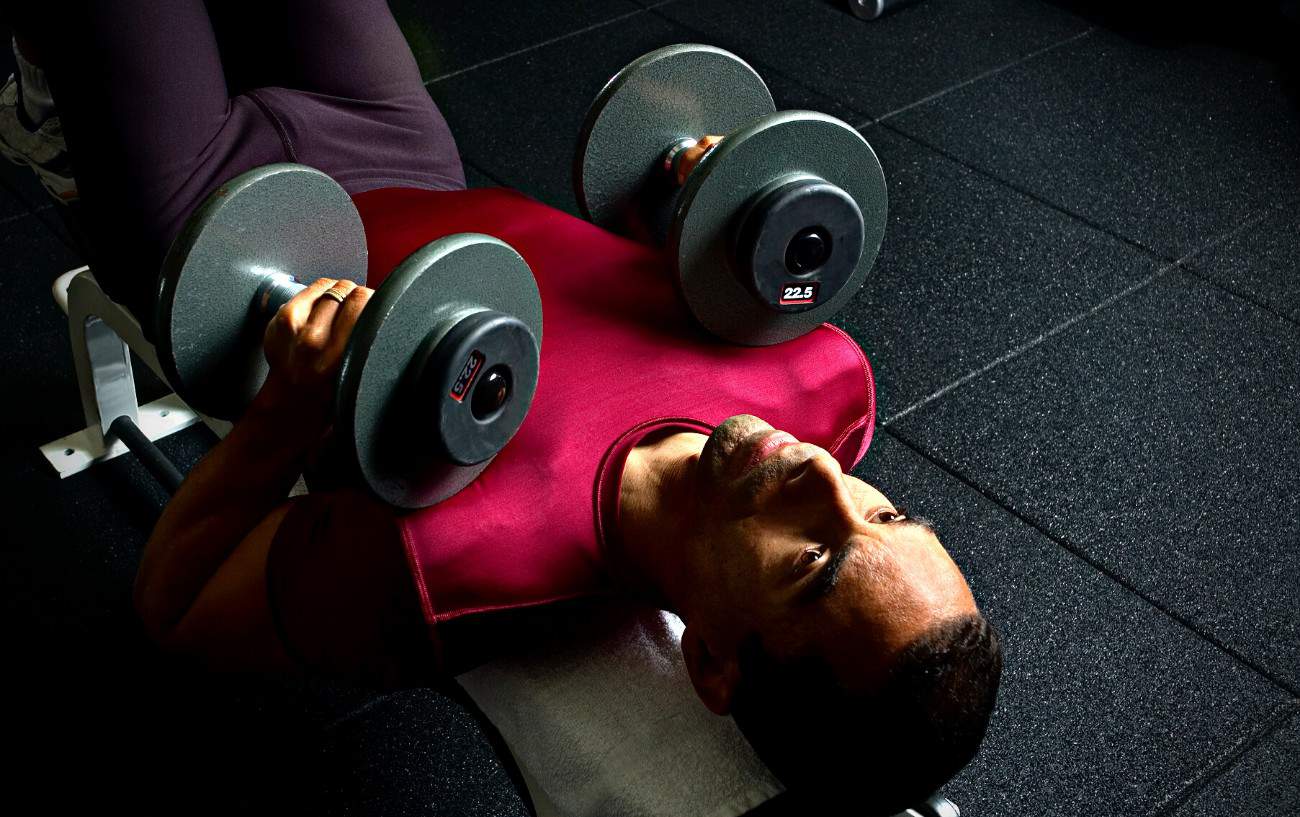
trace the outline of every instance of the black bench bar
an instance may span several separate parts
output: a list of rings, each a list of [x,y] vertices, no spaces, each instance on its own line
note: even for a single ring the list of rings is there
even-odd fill
[[[109,432],[127,446],[154,477],[170,494],[174,494],[185,477],[169,458],[151,441],[129,417],[123,415],[115,419],[109,426]]]

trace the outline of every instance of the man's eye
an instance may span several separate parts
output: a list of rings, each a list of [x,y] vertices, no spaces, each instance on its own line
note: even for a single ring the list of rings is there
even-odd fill
[[[873,521],[881,523],[890,523],[906,518],[906,512],[901,509],[894,510],[886,508],[878,511],[874,516]]]

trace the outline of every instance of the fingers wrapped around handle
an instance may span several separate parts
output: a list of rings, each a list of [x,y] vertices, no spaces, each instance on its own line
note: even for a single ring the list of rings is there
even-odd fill
[[[373,290],[350,281],[321,278],[312,282],[283,306],[267,325],[264,344],[270,371],[268,382],[297,401],[327,400],[352,331]]]

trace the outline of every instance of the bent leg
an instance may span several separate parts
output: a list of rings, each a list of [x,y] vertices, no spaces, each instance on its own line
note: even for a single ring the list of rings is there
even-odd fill
[[[297,159],[330,174],[352,194],[383,186],[413,186],[434,189],[464,189],[464,173],[451,131],[423,85],[417,64],[385,0],[242,0],[213,6],[221,50],[241,88],[273,110]]]
[[[252,104],[231,105],[214,34],[203,0],[47,0],[7,8],[16,29],[38,48],[58,106],[80,193],[91,262],[103,288],[135,313],[148,334],[152,329],[153,294],[159,266],[171,241],[190,211],[210,190],[240,170],[283,158],[280,141]]]
[[[120,164],[149,177],[161,174],[153,160],[167,155],[195,155],[223,123],[228,99],[216,42],[202,0],[58,0],[17,5],[9,11],[23,40],[39,49],[42,66],[57,89],[65,130],[88,166],[81,171],[96,180]]]
[[[383,99],[422,83],[415,60],[385,0],[226,0],[211,3],[209,9],[234,93],[272,86],[353,99]]]

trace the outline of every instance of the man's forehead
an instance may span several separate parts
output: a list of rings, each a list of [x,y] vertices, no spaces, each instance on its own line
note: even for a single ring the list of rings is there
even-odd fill
[[[964,577],[931,529],[923,522],[904,520],[895,522],[870,524],[847,539],[840,548],[843,557],[834,590],[820,601],[826,603],[825,614],[845,620],[878,615],[886,607],[908,608],[913,606],[964,607],[970,598]]]
[[[858,529],[833,548],[817,584],[821,590],[815,595],[826,598],[840,595],[841,582],[855,586],[842,594],[878,593],[887,590],[886,586],[908,573],[908,563],[915,559],[935,556],[949,562],[946,552],[927,523],[904,518],[896,521],[861,523]]]
[[[871,484],[860,478],[851,474],[844,474],[845,484],[856,494],[863,495],[867,495],[889,501],[884,493]]]
[[[891,651],[903,648],[938,618],[953,615],[974,607],[963,577],[929,530],[921,526],[892,523],[878,526],[885,536],[872,542],[868,536],[857,542],[844,562],[836,591],[819,601],[827,631],[814,638],[830,648],[838,640],[845,648],[857,641],[858,649],[873,648]]]

